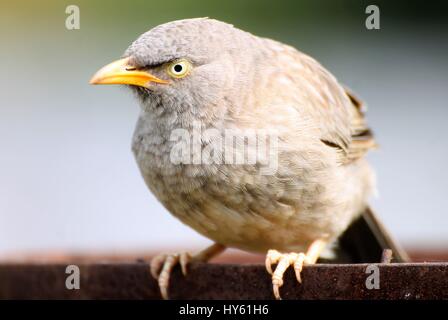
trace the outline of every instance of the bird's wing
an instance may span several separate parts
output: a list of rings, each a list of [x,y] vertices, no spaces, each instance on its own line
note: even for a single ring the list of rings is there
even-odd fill
[[[347,88],[345,92],[349,98],[351,103],[355,110],[354,116],[352,117],[351,126],[352,133],[351,134],[351,143],[350,143],[346,160],[349,162],[357,159],[361,157],[369,150],[377,147],[373,134],[366,122],[364,115],[362,102],[351,92]]]
[[[360,158],[370,149],[376,147],[374,137],[365,120],[362,102],[358,99],[349,90],[342,87],[335,78],[316,61],[306,55],[300,54],[299,63],[303,66],[298,84],[303,92],[307,92],[307,100],[312,103],[300,105],[308,109],[307,114],[311,116],[318,127],[321,141],[328,146],[337,149],[341,164],[349,163]],[[372,261],[378,261],[382,250],[388,248],[392,249],[396,261],[401,262],[409,261],[407,254],[394,240],[381,222],[371,209],[367,208],[360,218],[347,230],[346,235],[341,238],[342,249],[348,249],[346,253],[350,253],[353,259],[355,252],[364,253],[364,256],[359,256],[357,261],[367,262]]]
[[[307,106],[300,106],[307,108],[307,114],[311,116],[318,127],[321,141],[328,146],[334,148],[338,151],[340,162],[342,164],[348,163],[360,158],[370,149],[376,146],[372,133],[365,120],[361,101],[355,97],[352,93],[341,86],[333,75],[330,73],[315,60],[305,54],[299,53],[297,63],[301,69],[297,74],[299,78],[297,82],[302,95],[306,93]]]

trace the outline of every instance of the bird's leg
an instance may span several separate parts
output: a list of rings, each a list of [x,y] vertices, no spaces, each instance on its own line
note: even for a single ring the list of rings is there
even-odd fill
[[[283,276],[288,267],[292,265],[298,282],[301,283],[301,272],[304,265],[315,264],[327,243],[325,240],[319,239],[313,242],[309,247],[306,253],[281,253],[276,250],[269,250],[266,257],[265,263],[267,271],[272,275],[273,291],[276,299],[281,299],[279,289],[283,284]],[[272,270],[272,264],[277,264],[274,273]]]
[[[150,263],[150,268],[151,274],[158,282],[161,293],[163,299],[168,299],[168,291],[170,276],[172,270],[176,264],[180,264],[182,272],[184,276],[187,274],[187,264],[193,262],[206,262],[226,249],[225,246],[215,243],[193,256],[186,252],[170,254],[161,254],[154,257]]]

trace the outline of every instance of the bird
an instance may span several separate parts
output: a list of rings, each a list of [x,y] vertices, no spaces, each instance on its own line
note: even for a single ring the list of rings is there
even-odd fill
[[[298,284],[302,282],[301,272],[304,266],[315,264],[320,257],[331,254],[338,240],[353,222],[368,212],[367,220],[379,226],[372,211],[368,209],[368,201],[376,189],[375,174],[364,155],[378,145],[366,121],[363,103],[315,59],[291,46],[274,40],[257,36],[221,21],[209,18],[194,18],[169,22],[156,26],[140,36],[128,47],[120,58],[98,70],[90,80],[90,84],[120,84],[129,87],[139,101],[140,113],[132,140],[132,150],[142,176],[148,188],[172,215],[213,242],[211,246],[194,255],[187,252],[157,255],[150,263],[151,274],[158,280],[162,298],[167,299],[171,271],[178,264],[185,276],[189,263],[208,261],[229,247],[266,255],[265,266],[271,277],[273,294],[276,299],[281,299],[280,289],[284,282],[283,275],[288,268],[293,268]],[[385,245],[393,246],[398,260],[406,256],[387,234],[382,235]]]

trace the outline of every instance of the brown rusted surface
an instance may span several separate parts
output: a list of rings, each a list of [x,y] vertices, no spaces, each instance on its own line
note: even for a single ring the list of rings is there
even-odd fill
[[[285,283],[281,290],[283,299],[448,299],[448,264],[443,263],[395,264],[377,264],[380,272],[380,289],[366,289],[366,279],[370,273],[366,273],[367,264],[345,265],[322,264],[306,267],[303,271],[303,281],[300,286],[296,281],[293,273],[290,269],[285,276]],[[81,286],[80,290],[67,290],[65,284],[67,275],[65,271],[67,264],[0,264],[0,299],[160,299],[156,281],[150,277],[148,264],[144,262],[137,263],[87,264],[80,264]],[[171,282],[170,293],[172,299],[272,299],[271,280],[262,265],[200,264],[190,265],[188,277],[181,276],[179,268],[174,269]]]
[[[130,263],[139,260],[149,261],[152,257],[161,252],[177,252],[180,248],[171,248],[170,250],[162,249],[157,252],[150,251],[130,252],[120,252],[113,254],[106,252],[83,252],[79,253],[67,252],[59,252],[49,251],[36,253],[26,252],[4,255],[0,255],[0,264],[13,262],[23,264],[34,264],[39,263],[52,264],[61,263],[65,264],[70,263],[99,263],[103,262],[112,263]],[[264,263],[265,255],[259,254],[253,254],[233,249],[229,249],[222,254],[211,260],[217,263],[249,264]],[[407,250],[411,258],[412,262],[448,262],[448,250],[435,250],[428,248],[429,249],[411,250]],[[194,253],[204,248],[192,248],[188,251]],[[381,258],[379,256],[377,261],[379,262]],[[182,248],[183,252],[187,249]]]

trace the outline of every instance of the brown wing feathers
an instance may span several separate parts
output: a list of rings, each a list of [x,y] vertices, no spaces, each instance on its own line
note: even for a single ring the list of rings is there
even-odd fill
[[[354,116],[351,123],[352,133],[351,138],[351,142],[349,146],[347,157],[347,162],[353,161],[361,157],[371,149],[376,148],[377,146],[372,132],[369,128],[365,120],[363,109],[363,105],[361,101],[353,95],[350,91],[346,90],[346,93],[355,108]]]

